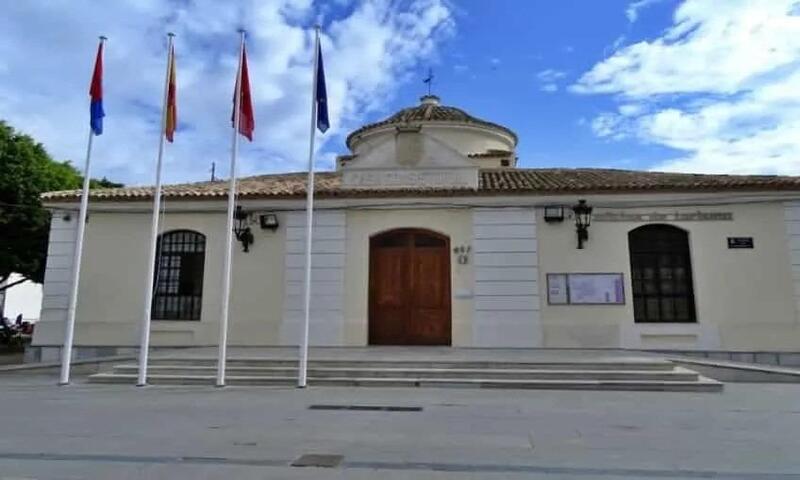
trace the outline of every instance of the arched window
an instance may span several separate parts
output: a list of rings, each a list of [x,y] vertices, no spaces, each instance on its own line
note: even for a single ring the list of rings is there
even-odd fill
[[[670,225],[653,224],[643,226],[630,231],[628,235],[631,265],[631,271],[635,322],[696,322],[688,233],[684,230]]]
[[[197,232],[184,230],[163,233],[158,240],[156,260],[155,287],[152,309],[152,318],[160,320],[199,320],[201,311],[205,248],[205,236]]]

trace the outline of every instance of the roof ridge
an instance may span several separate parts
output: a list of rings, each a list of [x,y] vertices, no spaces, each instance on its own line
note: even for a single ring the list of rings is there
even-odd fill
[[[758,178],[767,178],[771,179],[792,178],[790,179],[800,178],[800,176],[790,175],[764,174],[752,174],[718,173],[686,172],[676,172],[652,170],[642,170],[602,167],[517,167],[512,170],[521,171],[554,171],[577,172],[613,172],[639,174],[666,175],[706,177]],[[498,170],[509,171],[508,167],[487,167],[480,170]]]
[[[425,106],[423,117],[426,120],[430,120],[432,116],[435,105],[433,104],[429,104]]]

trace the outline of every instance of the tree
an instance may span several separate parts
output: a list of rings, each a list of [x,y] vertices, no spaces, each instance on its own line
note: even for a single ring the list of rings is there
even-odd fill
[[[42,207],[40,196],[44,191],[76,189],[81,188],[82,176],[69,162],[57,162],[52,159],[41,144],[35,142],[31,137],[19,133],[0,120],[0,283],[4,282],[11,273],[18,273],[26,279],[39,283],[43,283],[49,231],[50,213]],[[104,179],[91,181],[92,187],[117,187],[122,185]],[[12,284],[0,289],[11,288]]]

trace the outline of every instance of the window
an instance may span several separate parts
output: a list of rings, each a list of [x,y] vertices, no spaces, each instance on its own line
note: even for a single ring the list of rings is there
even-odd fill
[[[631,262],[631,272],[635,322],[696,322],[691,263],[687,231],[668,225],[655,224],[640,227],[631,231],[628,236]]]
[[[205,250],[205,236],[197,232],[181,230],[165,233],[159,238],[157,247],[155,289],[152,308],[152,318],[160,320],[200,320]]]

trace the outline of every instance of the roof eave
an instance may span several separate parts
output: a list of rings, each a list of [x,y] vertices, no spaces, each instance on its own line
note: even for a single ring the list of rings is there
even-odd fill
[[[569,187],[555,188],[528,188],[506,189],[495,188],[471,189],[414,190],[393,188],[383,189],[345,189],[333,191],[317,191],[314,195],[320,198],[368,198],[418,197],[513,196],[558,195],[579,194],[583,195],[602,194],[645,194],[668,193],[700,193],[704,194],[727,193],[741,194],[773,192],[795,192],[800,194],[800,185],[749,185],[726,187],[692,187],[656,185],[652,186],[633,186],[629,188],[616,186]],[[280,200],[305,198],[305,192],[276,194],[262,193],[245,193],[239,193],[239,198],[248,199],[271,199]],[[138,202],[152,200],[152,194],[146,195],[90,197],[94,202]],[[209,201],[224,200],[226,195],[180,195],[167,197],[172,201]],[[80,201],[80,196],[48,198],[42,203],[47,207],[56,207]]]

